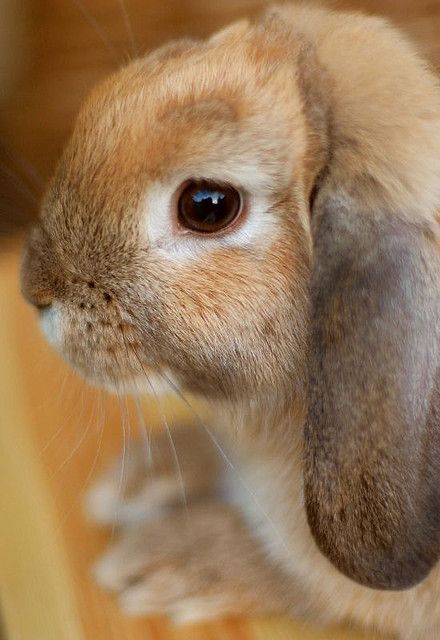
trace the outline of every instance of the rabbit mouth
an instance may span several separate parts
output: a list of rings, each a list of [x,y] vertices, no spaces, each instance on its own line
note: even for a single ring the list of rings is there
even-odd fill
[[[159,387],[157,370],[146,356],[142,336],[135,326],[126,319],[116,316],[112,317],[93,314],[90,310],[86,315],[82,309],[80,313],[61,304],[56,303],[40,310],[40,325],[42,332],[49,343],[73,368],[79,375],[95,386],[103,387],[109,390],[125,393],[148,392],[154,379],[155,387]]]

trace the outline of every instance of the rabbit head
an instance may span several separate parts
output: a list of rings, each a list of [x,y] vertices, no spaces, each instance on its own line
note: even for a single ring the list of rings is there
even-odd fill
[[[278,64],[287,51],[260,51],[258,38],[242,23],[207,43],[179,42],[129,65],[96,90],[84,106],[45,198],[40,219],[29,239],[23,271],[24,294],[40,308],[43,329],[50,342],[89,380],[110,386],[142,384],[148,371],[170,372],[180,385],[214,396],[247,396],[283,386],[291,391],[293,375],[304,358],[307,320],[306,285],[311,242],[307,231],[308,198],[320,161],[317,153],[305,173],[304,160],[309,148],[305,118],[294,75],[285,71],[289,63]],[[197,224],[195,198],[204,195],[203,207],[213,207],[213,223]],[[216,214],[212,199],[217,192],[222,200]]]

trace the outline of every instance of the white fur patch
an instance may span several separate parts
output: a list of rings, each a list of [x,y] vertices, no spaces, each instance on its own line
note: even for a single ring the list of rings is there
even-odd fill
[[[42,333],[53,348],[59,351],[62,348],[63,334],[61,313],[55,302],[49,308],[43,309],[40,313],[40,325]]]

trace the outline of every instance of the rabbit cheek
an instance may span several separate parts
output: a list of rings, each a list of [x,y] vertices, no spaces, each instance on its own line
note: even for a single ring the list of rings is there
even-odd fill
[[[139,376],[144,375],[148,364],[144,360],[140,333],[116,303],[107,301],[108,292],[98,291],[96,297],[89,298],[89,302],[80,301],[71,310],[67,311],[68,318],[64,334],[62,354],[79,373],[94,384],[121,390],[133,389]]]
[[[162,358],[187,389],[211,397],[223,396],[229,399],[286,387],[291,394],[293,379],[303,380],[303,363],[308,321],[306,296],[307,256],[301,254],[301,247],[294,251],[281,240],[274,243],[256,265],[253,252],[230,249],[210,254],[209,259],[197,265],[197,278],[194,278],[194,266],[181,267],[169,283],[167,302],[161,313],[162,322],[158,330],[163,347]],[[294,339],[291,334],[291,327],[295,327]]]

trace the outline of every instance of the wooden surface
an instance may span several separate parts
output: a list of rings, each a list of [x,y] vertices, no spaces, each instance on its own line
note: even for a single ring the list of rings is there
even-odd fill
[[[131,620],[121,615],[113,599],[94,586],[88,568],[112,535],[97,529],[88,523],[82,511],[82,496],[91,479],[112,455],[122,447],[121,418],[119,403],[85,387],[47,347],[38,332],[33,314],[21,301],[18,291],[18,249],[0,245],[0,511],[0,595],[8,640],[285,640],[345,640],[365,637],[339,629],[314,632],[297,623],[280,620],[229,620],[216,624],[176,630],[164,620]],[[19,65],[7,95],[0,90],[0,230],[35,213],[38,197],[68,132],[80,101],[95,82],[127,57],[132,47],[128,32],[133,29],[135,45],[141,52],[179,35],[205,35],[229,20],[264,4],[254,0],[225,0],[214,3],[198,0],[127,0],[126,9],[132,21],[128,25],[121,0],[0,0],[0,6],[13,2],[22,23],[8,46],[16,47]],[[416,38],[421,48],[437,66],[440,62],[440,0],[349,0],[338,2],[339,6],[361,8],[390,16]],[[171,421],[185,412],[172,398],[165,407]],[[161,422],[156,407],[146,403],[145,412],[149,425]]]

